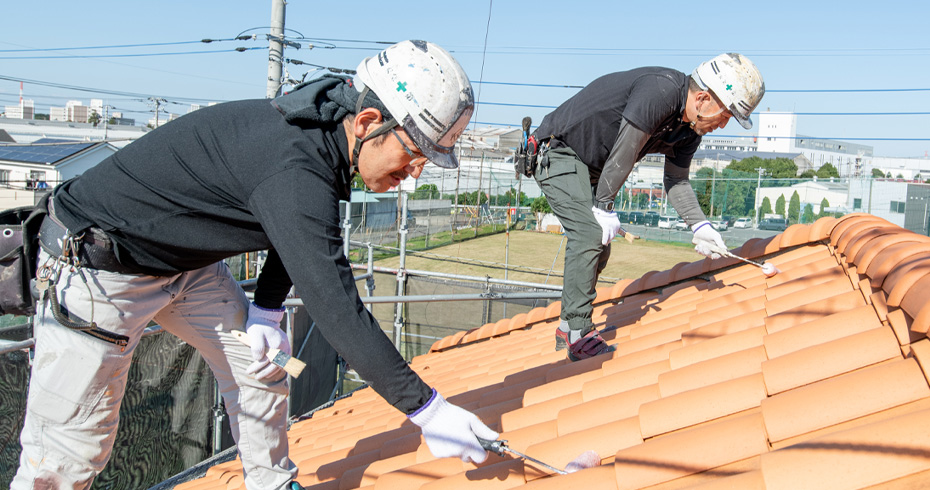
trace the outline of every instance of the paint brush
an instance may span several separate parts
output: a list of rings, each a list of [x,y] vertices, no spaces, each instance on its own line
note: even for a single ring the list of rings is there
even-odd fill
[[[269,348],[266,355],[272,363],[284,369],[288,374],[295,378],[299,376],[306,365],[305,363],[276,348]],[[251,346],[247,332],[238,330],[230,331],[236,339],[247,346]]]

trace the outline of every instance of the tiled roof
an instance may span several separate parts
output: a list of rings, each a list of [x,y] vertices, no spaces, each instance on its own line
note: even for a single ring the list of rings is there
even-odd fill
[[[617,351],[573,364],[553,348],[559,309],[558,303],[440,340],[427,355],[416,357],[410,365],[452,402],[469,409],[502,434],[512,448],[560,468],[588,449],[598,452],[602,465],[560,477],[521,460],[492,456],[479,467],[452,459],[436,460],[422,442],[418,430],[370,389],[363,389],[290,428],[291,457],[300,468],[299,482],[314,490],[385,489],[642,489],[904,489],[930,486],[930,339],[930,240],[870,215],[856,214],[793,226],[771,239],[752,239],[734,253],[776,265],[782,272],[768,279],[756,267],[731,259],[687,263],[598,290],[594,320]],[[176,487],[185,490],[242,488],[241,466],[235,461],[212,468],[204,478]]]

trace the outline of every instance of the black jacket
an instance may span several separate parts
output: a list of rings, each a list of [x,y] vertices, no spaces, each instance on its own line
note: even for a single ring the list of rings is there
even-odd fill
[[[115,241],[120,262],[146,273],[163,275],[196,269],[240,253],[266,249],[272,250],[260,277],[256,300],[263,307],[279,307],[292,282],[325,338],[379,394],[402,412],[411,413],[428,401],[432,391],[408,366],[359,299],[350,266],[343,254],[338,202],[350,198],[347,141],[341,121],[288,119],[267,100],[248,100],[221,104],[192,112],[153,131],[80,176],[61,185],[54,193],[57,214],[70,230],[78,231],[93,225],[101,228]]]

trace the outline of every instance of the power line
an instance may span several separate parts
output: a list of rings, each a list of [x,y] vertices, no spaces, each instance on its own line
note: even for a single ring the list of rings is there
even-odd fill
[[[0,75],[0,80],[5,80],[19,83],[20,82],[37,85],[77,91],[121,96],[136,99],[146,99],[154,94],[147,94],[84,87],[30,79]],[[155,94],[169,100],[175,100],[189,102],[209,102],[209,99],[181,97],[173,97],[159,94]],[[218,100],[211,100],[215,102],[223,102]]]
[[[189,55],[196,54],[210,54],[236,52],[242,52],[254,50],[266,50],[266,47],[252,47],[248,48],[242,47],[238,47],[233,49],[225,50],[199,51],[177,52],[149,53],[120,54],[98,55],[61,55],[49,56],[9,57],[11,56],[0,57],[0,60],[29,60],[52,59],[64,59],[81,58],[85,59],[114,58],[148,57],[159,56]]]
[[[146,47],[193,44],[234,41],[254,40],[254,36],[238,36],[238,37],[226,39],[204,39],[193,41],[165,42],[159,43],[132,44],[97,46],[69,47],[45,48],[9,49],[0,50],[0,53],[35,52],[61,51],[80,50],[107,49],[116,49],[142,47]]]

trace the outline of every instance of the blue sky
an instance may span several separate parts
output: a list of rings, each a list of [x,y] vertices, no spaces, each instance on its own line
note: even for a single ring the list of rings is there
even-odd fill
[[[930,4],[919,2],[699,2],[555,1],[518,2],[503,0],[457,2],[419,1],[289,2],[286,23],[289,37],[304,37],[301,49],[287,49],[284,57],[324,66],[353,69],[362,58],[376,53],[376,42],[417,38],[433,41],[453,52],[473,81],[582,86],[603,73],[656,64],[690,72],[697,64],[722,52],[733,51],[746,54],[761,68],[768,91],[758,110],[798,111],[798,132],[810,136],[842,138],[874,146],[876,155],[923,157],[930,149],[930,40],[925,33]],[[6,2],[3,29],[0,33],[0,76],[132,94],[97,94],[27,83],[24,96],[35,100],[39,113],[71,99],[101,98],[141,122],[151,117],[139,94],[166,97],[169,111],[184,114],[191,100],[216,101],[264,97],[268,44],[263,35],[270,22],[271,1],[166,0],[154,1],[131,0],[82,2],[53,0],[40,2]],[[475,118],[478,122],[516,125],[528,114],[538,123],[549,110],[577,92],[575,88],[474,84],[480,104]],[[60,51],[20,51],[26,49],[173,43],[211,38],[229,39],[241,34],[258,34],[260,40]],[[0,79],[0,106],[18,101],[19,83]],[[195,51],[223,51],[211,53],[85,59],[89,55],[180,53]],[[734,123],[714,135],[751,135]],[[293,79],[303,77],[309,67],[291,64],[286,67]],[[234,53],[234,47],[262,48]],[[545,107],[517,107],[499,104],[537,105]],[[918,141],[889,141],[895,137]]]

